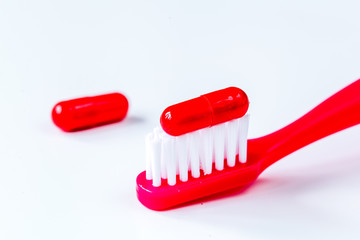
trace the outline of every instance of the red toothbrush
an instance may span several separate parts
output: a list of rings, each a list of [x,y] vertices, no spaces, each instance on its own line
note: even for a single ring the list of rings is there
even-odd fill
[[[189,175],[188,179],[181,179],[180,175],[179,166],[172,166],[172,171],[162,171],[162,164],[159,169],[161,172],[161,182],[154,186],[150,176],[145,171],[139,174],[137,178],[137,195],[140,202],[145,206],[154,210],[163,210],[207,196],[236,188],[244,187],[256,180],[259,175],[268,167],[275,162],[297,150],[315,141],[339,131],[360,123],[360,81],[359,79],[327,99],[302,117],[285,127],[275,132],[259,138],[247,140],[247,159],[245,163],[236,161],[234,166],[225,165],[221,171],[213,165],[211,173],[207,173],[203,166],[199,176]],[[165,148],[161,153],[162,156],[166,156],[173,151]],[[176,178],[170,181],[165,179],[172,174],[175,174]],[[246,104],[242,106],[238,106],[238,111],[245,110]],[[222,101],[222,109],[227,109],[226,101]],[[238,149],[236,158],[238,161],[242,153]],[[173,145],[166,143],[162,145],[173,147]],[[209,111],[213,114],[213,110],[208,108],[205,112]],[[190,112],[199,112],[195,109],[190,109]],[[233,104],[228,110],[235,109]],[[233,118],[228,116],[227,121]],[[200,115],[200,119],[203,119],[203,115]],[[227,114],[220,111],[220,114]],[[200,112],[205,110],[199,109]]]

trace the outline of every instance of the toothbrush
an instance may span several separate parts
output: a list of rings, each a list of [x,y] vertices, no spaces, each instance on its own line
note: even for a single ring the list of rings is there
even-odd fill
[[[147,170],[139,174],[137,178],[137,197],[142,204],[152,210],[164,210],[208,196],[236,188],[245,187],[255,181],[264,170],[277,161],[299,149],[313,142],[332,134],[360,123],[360,79],[359,79],[327,99],[312,110],[294,122],[275,132],[259,138],[247,140],[246,158],[242,160],[244,152],[240,145],[246,132],[243,128],[247,125],[248,114],[237,119],[215,125],[207,129],[197,129],[191,133],[186,130],[179,132],[184,134],[177,136],[172,136],[157,128],[153,134],[147,136]],[[224,137],[226,141],[212,138],[214,144],[225,141],[225,150],[233,143],[226,133],[215,135],[218,131],[209,130],[224,124],[219,128],[226,131],[232,121],[238,121],[238,137],[236,141],[239,145],[236,151],[236,158],[235,165],[224,164],[223,169],[218,170],[215,162],[211,167],[211,173],[207,171],[199,156],[201,169],[200,174],[192,174],[191,163],[189,163],[189,176],[180,178],[180,171],[177,160],[179,155],[199,153],[200,148],[210,141],[200,131],[213,134],[207,134],[214,138],[218,136]],[[160,158],[160,164],[150,166],[154,157]],[[182,141],[187,141],[187,148],[177,148],[182,144],[176,145]],[[194,139],[196,134],[200,143],[188,142]],[[160,182],[153,179],[159,174],[161,175]],[[225,163],[227,155],[224,151],[223,160]],[[188,110],[196,113],[197,109],[189,109]],[[195,146],[200,146],[199,149],[190,149]],[[244,105],[239,111],[247,109]],[[159,144],[163,145],[159,152]],[[213,145],[213,149],[219,147]]]

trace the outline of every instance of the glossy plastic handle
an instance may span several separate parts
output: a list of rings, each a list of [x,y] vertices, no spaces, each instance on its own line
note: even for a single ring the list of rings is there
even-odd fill
[[[359,79],[327,99],[312,110],[296,121],[281,129],[275,132],[260,138],[249,140],[249,149],[256,149],[256,153],[253,153],[262,159],[259,170],[262,171],[273,163],[291,153],[315,141],[339,131],[360,123],[360,79]]]

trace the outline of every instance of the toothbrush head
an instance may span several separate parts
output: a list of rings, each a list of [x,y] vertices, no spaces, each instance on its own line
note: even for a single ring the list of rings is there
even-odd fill
[[[189,177],[188,181],[184,182],[180,181],[179,176],[177,176],[177,183],[173,186],[169,185],[165,179],[162,179],[161,186],[157,187],[153,186],[152,180],[147,180],[145,171],[139,174],[137,178],[137,185],[136,189],[138,198],[141,203],[148,208],[154,210],[164,210],[186,203],[219,193],[238,188],[245,187],[255,181],[261,172],[259,162],[255,156],[253,159],[249,157],[247,163],[242,163],[238,162],[234,167],[225,166],[223,170],[219,171],[215,169],[211,174],[205,175],[203,173],[197,178]]]
[[[160,119],[161,126],[154,129],[146,138],[146,171],[141,173],[137,179],[137,192],[139,200],[149,208],[158,210],[163,209],[229,189],[234,188],[234,183],[248,184],[249,179],[255,180],[257,169],[246,163],[247,153],[247,133],[249,116],[245,115],[249,105],[247,95],[239,88],[231,87],[203,95],[199,97],[168,107],[163,113]],[[238,179],[239,172],[243,172],[252,176],[246,178]]]

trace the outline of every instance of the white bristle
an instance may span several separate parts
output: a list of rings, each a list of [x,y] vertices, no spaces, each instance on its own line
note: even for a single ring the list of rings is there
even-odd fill
[[[166,162],[165,167],[166,165],[166,174],[169,186],[170,185],[175,185],[176,183],[176,163],[175,144],[175,138],[169,137],[165,137],[163,138],[162,151],[162,161],[165,160]]]
[[[151,167],[153,159],[153,150],[152,146],[153,138],[153,133],[149,133],[146,137],[145,143],[146,147],[146,178],[147,180],[151,180],[152,178],[152,169]]]
[[[239,146],[238,144],[239,150],[239,160],[241,163],[245,163],[247,159],[247,139],[248,131],[249,119],[249,115],[245,115],[245,116],[239,119],[239,132],[238,130],[239,136]]]
[[[218,170],[223,170],[224,168],[225,148],[225,125],[226,123],[222,124],[219,124],[211,128],[213,131],[213,140],[214,146],[213,144],[214,149],[215,169]]]
[[[162,179],[166,179],[167,178],[167,174],[166,165],[168,160],[167,151],[166,141],[166,137],[164,138],[161,137],[161,149],[160,147],[161,155],[160,163],[161,169],[161,177]]]
[[[236,165],[237,154],[241,163],[245,163],[247,155],[247,134],[248,130],[249,116],[245,115],[244,117],[203,129],[175,137],[167,134],[159,127],[155,128],[154,131],[146,136],[146,178],[153,181],[153,186],[161,186],[161,178],[167,179],[168,185],[176,185],[176,176],[179,175],[180,181],[184,182],[188,181],[189,171],[192,177],[198,178],[201,172],[204,174],[211,174],[213,170],[213,163],[215,163],[215,169],[220,171],[224,169],[224,159],[227,159],[227,166],[232,167]]]
[[[230,168],[231,167],[235,166],[238,145],[239,131],[239,121],[240,120],[236,119],[225,123],[226,129],[226,152],[227,164]]]
[[[205,175],[210,173],[212,172],[213,154],[213,143],[211,131],[208,127],[205,129],[199,130],[200,138],[200,159],[201,165]]]
[[[187,155],[187,140],[186,142],[187,136],[185,135],[180,136],[176,137],[176,146],[177,160],[179,168],[179,177],[181,181],[186,182],[188,179],[189,163]]]
[[[197,178],[200,176],[200,165],[199,148],[200,144],[199,143],[200,139],[199,138],[199,132],[197,131],[194,132],[189,134],[187,134],[188,142],[188,156],[190,160],[190,165],[191,173],[192,177]]]
[[[166,146],[164,146],[165,142],[164,140],[167,138],[167,135],[163,134],[161,129],[158,127],[154,129],[154,135],[158,137],[160,140],[160,159],[161,177],[162,179],[166,179],[167,178],[166,163],[168,160],[167,161],[167,156],[164,156],[164,151],[167,151]]]
[[[152,149],[151,153],[152,155],[150,159],[152,160],[151,168],[152,172],[153,187],[154,186],[160,186],[161,184],[161,144],[160,135],[159,137],[158,133],[154,133],[153,141],[151,145]]]

